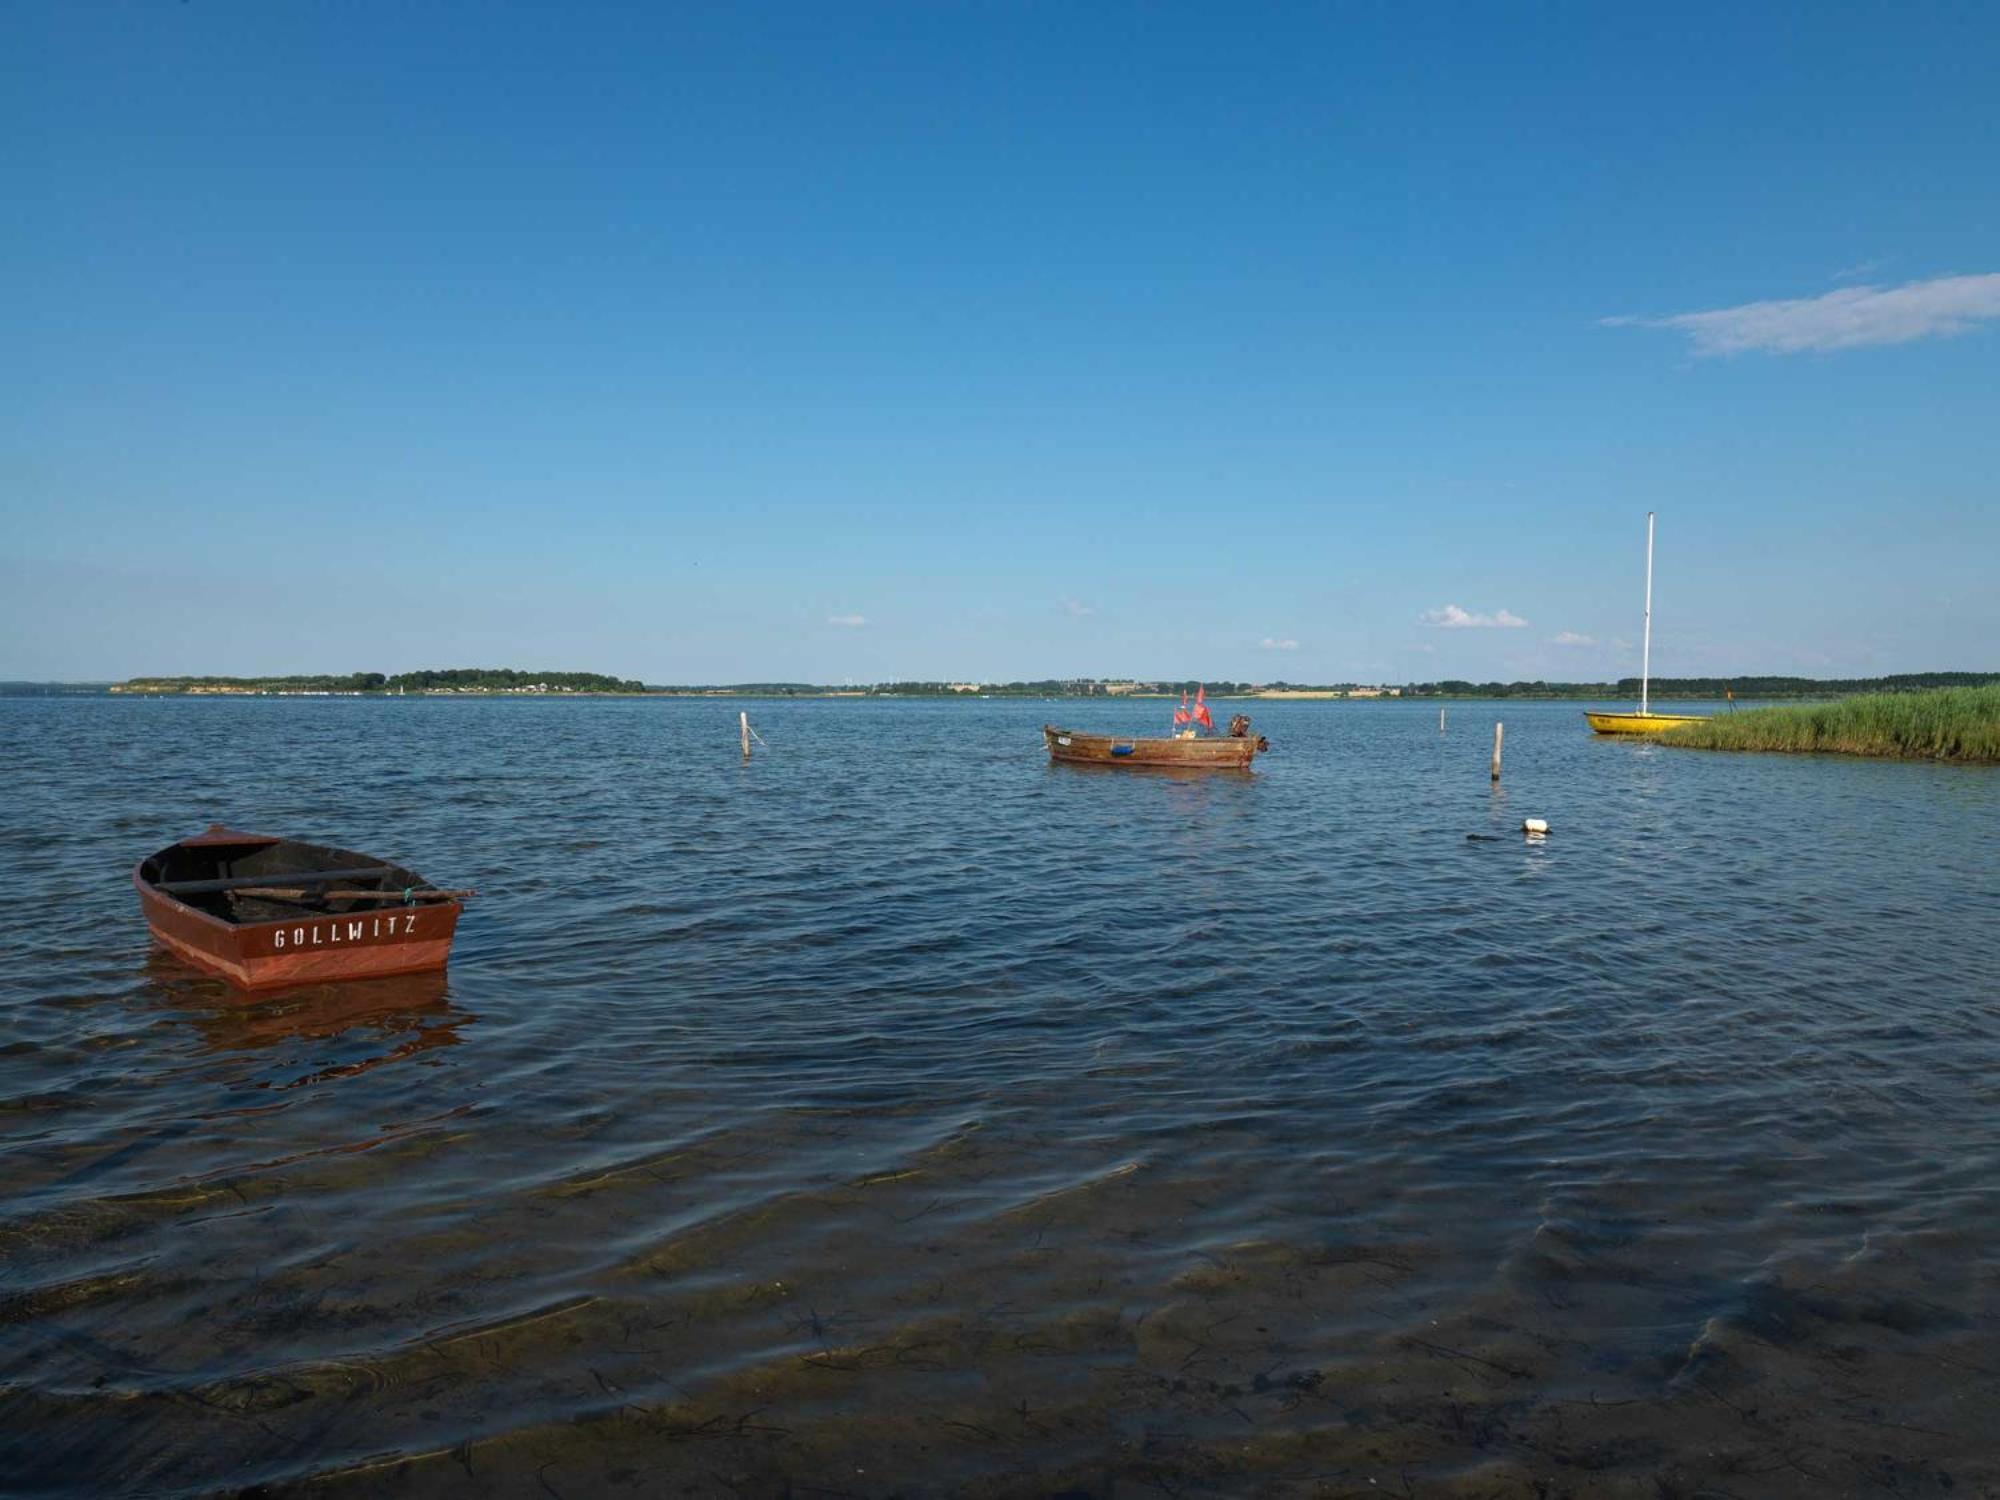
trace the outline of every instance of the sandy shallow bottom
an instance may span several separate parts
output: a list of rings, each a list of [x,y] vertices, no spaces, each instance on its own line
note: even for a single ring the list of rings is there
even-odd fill
[[[1726,1292],[1687,1272],[1699,1225],[1648,1218],[1643,1186],[1578,1185],[1523,1239],[1381,1234],[1409,1209],[1356,1196],[1349,1211],[1377,1235],[1226,1240],[1239,1181],[1178,1170],[1175,1151],[1064,1181],[1075,1143],[963,1128],[905,1155],[878,1149],[914,1122],[811,1113],[712,1136],[478,1206],[433,1205],[391,1251],[328,1254],[280,1198],[334,1198],[449,1147],[451,1121],[373,1147],[113,1205],[39,1228],[38,1251],[108,1260],[151,1219],[265,1218],[274,1255],[246,1290],[220,1271],[160,1286],[142,1262],[45,1289],[6,1308],[9,1324],[82,1325],[93,1301],[179,1299],[191,1321],[137,1340],[106,1327],[43,1347],[36,1389],[7,1397],[14,1479],[23,1492],[60,1489],[78,1465],[138,1490],[441,1495],[745,1494],[1764,1495],[1988,1495],[2000,1481],[1991,1422],[2000,1401],[1987,1247],[1926,1236],[1863,1237],[1845,1257],[1784,1259]],[[452,1321],[484,1277],[531,1283],[551,1244],[624,1247],[581,1285],[503,1318]],[[418,1320],[437,1324],[427,1336],[370,1356],[301,1360],[235,1379],[161,1379],[279,1342],[343,1341]],[[764,1162],[835,1164],[858,1155],[880,1167],[809,1191],[758,1192]],[[428,1306],[384,1303],[413,1256],[438,1269]],[[1705,1210],[1726,1224],[1749,1212],[1754,1182],[1719,1183]],[[1045,1191],[1019,1191],[1024,1153],[1049,1163]],[[719,1182],[746,1201],[717,1218],[700,1207]],[[1368,1189],[1329,1164],[1327,1194]],[[657,1240],[637,1229],[682,1217],[687,1227]]]

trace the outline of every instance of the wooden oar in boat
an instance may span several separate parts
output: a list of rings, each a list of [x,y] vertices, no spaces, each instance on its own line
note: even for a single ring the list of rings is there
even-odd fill
[[[477,895],[473,889],[451,890],[419,888],[400,891],[356,890],[309,891],[303,888],[241,887],[230,892],[236,896],[273,900],[296,901],[311,899],[340,900],[412,901],[420,899],[441,899],[460,900]]]
[[[390,867],[379,865],[321,870],[278,871],[255,875],[153,883],[155,889],[174,897],[238,890],[267,884],[275,880],[288,880],[305,884],[324,884],[342,880],[377,878],[397,873]]]

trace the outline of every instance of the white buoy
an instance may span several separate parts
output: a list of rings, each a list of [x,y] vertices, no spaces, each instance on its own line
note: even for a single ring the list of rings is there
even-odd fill
[[[1548,822],[1541,818],[1526,818],[1522,826],[1524,833],[1545,835],[1549,830]]]

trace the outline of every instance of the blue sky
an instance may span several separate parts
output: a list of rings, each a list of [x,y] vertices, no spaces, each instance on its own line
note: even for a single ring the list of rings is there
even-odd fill
[[[2000,110],[1992,86],[2000,13],[1991,7],[1272,7],[948,4],[667,7],[16,4],[0,28],[0,678],[514,665],[605,670],[657,682],[1096,674],[1308,680],[1614,676],[1636,671],[1645,511],[1660,512],[1654,668],[1663,674],[2000,668]]]

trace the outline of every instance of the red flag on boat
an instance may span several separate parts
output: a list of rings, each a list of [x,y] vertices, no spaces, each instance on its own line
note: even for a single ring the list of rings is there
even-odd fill
[[[1188,724],[1192,721],[1188,706],[1187,696],[1184,690],[1180,707],[1175,712],[1173,716],[1173,723],[1177,726]]]
[[[1194,720],[1212,731],[1214,726],[1211,714],[1205,704],[1205,686],[1198,686],[1195,707],[1193,713]]]

